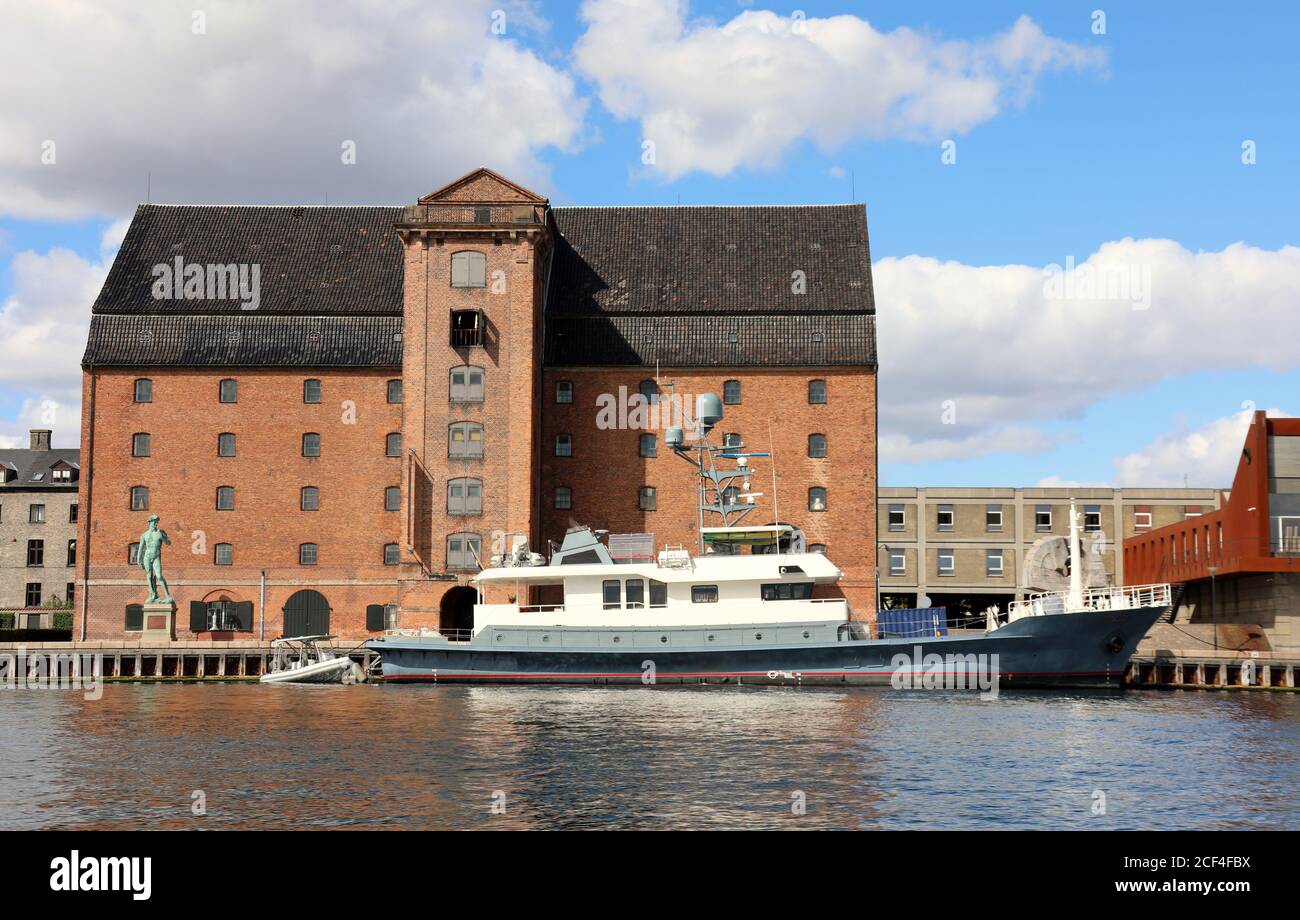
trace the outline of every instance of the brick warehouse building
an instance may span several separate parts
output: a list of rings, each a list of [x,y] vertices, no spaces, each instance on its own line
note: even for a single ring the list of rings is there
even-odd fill
[[[1268,418],[1263,411],[1255,411],[1246,435],[1230,491],[1223,493],[1217,509],[1127,538],[1123,547],[1128,585],[1169,581],[1182,585],[1175,624],[1205,624],[1214,632],[1226,626],[1258,627],[1272,651],[1289,655],[1300,653],[1300,418]]]
[[[863,206],[561,208],[488,170],[479,169],[404,207],[140,206],[94,307],[83,367],[80,636],[93,641],[132,638],[146,593],[133,548],[152,513],[172,538],[163,568],[178,606],[176,639],[258,639],[311,631],[360,638],[391,625],[462,627],[472,622],[472,576],[482,561],[522,535],[539,551],[577,522],[616,532],[653,532],[656,546],[697,544],[695,481],[690,467],[663,445],[661,427],[609,427],[597,408],[603,398],[666,403],[708,391],[724,396],[726,416],[718,431],[776,455],[779,520],[799,525],[846,573],[841,586],[858,620],[873,616],[875,595],[876,355],[868,238]],[[756,472],[758,498],[749,523],[775,521],[769,461]],[[190,277],[194,285],[159,286],[159,273]]]

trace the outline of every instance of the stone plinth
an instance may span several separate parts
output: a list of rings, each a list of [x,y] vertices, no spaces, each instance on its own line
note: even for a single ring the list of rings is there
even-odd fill
[[[171,642],[174,638],[175,605],[172,600],[143,604],[143,629],[141,635],[142,642],[155,641]]]

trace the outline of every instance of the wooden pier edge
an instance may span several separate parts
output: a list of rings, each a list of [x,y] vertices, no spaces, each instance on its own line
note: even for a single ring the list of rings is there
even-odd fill
[[[269,643],[220,646],[203,643],[150,646],[108,647],[101,643],[38,642],[34,643],[0,643],[0,656],[23,653],[29,656],[78,657],[78,669],[88,657],[94,662],[97,677],[105,682],[209,681],[233,682],[258,680],[267,670],[273,653]],[[342,649],[369,674],[372,666],[378,659],[378,653],[364,648]]]
[[[1293,691],[1297,689],[1297,672],[1300,668],[1300,660],[1287,659],[1238,657],[1138,655],[1131,659],[1125,674],[1125,686],[1138,689],[1260,690]]]

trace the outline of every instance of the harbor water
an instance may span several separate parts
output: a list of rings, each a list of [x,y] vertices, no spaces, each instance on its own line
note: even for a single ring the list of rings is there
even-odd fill
[[[97,700],[75,690],[0,690],[0,828],[120,829],[425,828],[735,828],[739,829],[1026,828],[1300,828],[1300,694],[1280,692],[1005,692],[992,701],[973,694],[879,689],[621,688],[412,686],[287,686],[109,683]]]

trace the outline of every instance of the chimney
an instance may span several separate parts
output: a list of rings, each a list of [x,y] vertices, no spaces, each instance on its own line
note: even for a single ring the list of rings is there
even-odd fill
[[[30,449],[37,451],[47,451],[51,449],[51,437],[52,431],[48,429],[32,429],[29,431],[30,437]]]

